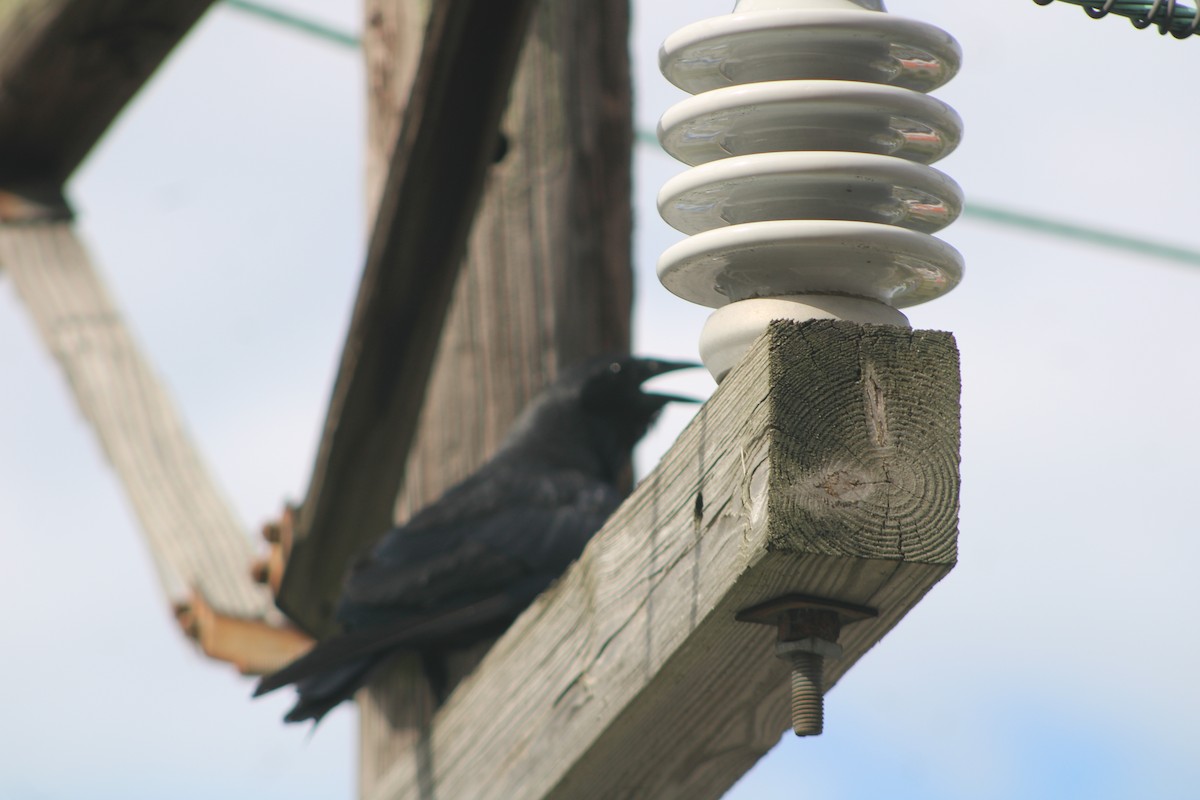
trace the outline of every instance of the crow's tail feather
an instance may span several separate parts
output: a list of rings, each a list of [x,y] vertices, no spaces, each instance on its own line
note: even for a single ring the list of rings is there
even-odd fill
[[[320,642],[310,651],[275,673],[262,677],[254,693],[255,698],[294,682],[299,692],[300,700],[285,719],[290,722],[319,718],[338,703],[350,698],[363,681],[370,669],[390,652],[407,647],[419,649],[422,643],[443,637],[446,630],[475,629],[514,616],[531,598],[509,595],[497,595],[467,605],[421,618],[410,618],[400,624],[340,634]]]
[[[347,664],[330,672],[311,676],[296,682],[298,699],[295,705],[284,718],[289,723],[300,722],[311,719],[316,724],[333,708],[342,702],[351,698],[364,683],[368,674],[378,661],[375,657]]]

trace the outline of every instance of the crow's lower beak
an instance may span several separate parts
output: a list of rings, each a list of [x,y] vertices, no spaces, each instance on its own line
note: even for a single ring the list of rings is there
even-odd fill
[[[648,392],[644,392],[643,396],[650,398],[656,398],[661,400],[664,404],[668,402],[676,402],[698,404],[704,402],[697,398],[679,395],[660,393]]]

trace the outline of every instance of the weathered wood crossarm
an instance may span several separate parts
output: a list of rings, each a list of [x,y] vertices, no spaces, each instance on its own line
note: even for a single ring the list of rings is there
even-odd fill
[[[949,334],[819,321],[799,325],[776,323],[695,417],[668,454],[596,537],[579,562],[515,623],[369,796],[375,800],[428,797],[505,798],[720,797],[789,727],[786,667],[774,656],[772,628],[735,621],[736,612],[783,595],[801,593],[875,608],[879,616],[849,625],[842,633],[843,657],[825,662],[825,684],[831,686],[908,612],[955,563],[958,497],[959,385],[956,348]]]

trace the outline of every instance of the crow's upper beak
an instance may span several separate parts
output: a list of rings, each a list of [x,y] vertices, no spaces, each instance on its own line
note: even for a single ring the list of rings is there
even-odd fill
[[[643,396],[649,398],[654,398],[662,401],[663,404],[670,402],[677,402],[699,404],[703,401],[697,398],[679,395],[649,392],[649,393],[644,392]]]

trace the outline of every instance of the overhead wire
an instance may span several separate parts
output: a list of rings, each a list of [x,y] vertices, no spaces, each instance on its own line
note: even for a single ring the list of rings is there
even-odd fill
[[[1200,250],[1160,242],[1145,238],[1125,234],[1115,233],[1092,226],[1060,219],[1049,218],[1044,215],[1018,211],[1001,206],[971,201],[965,205],[962,213],[963,217],[1090,244],[1200,267]],[[655,152],[668,157],[659,145],[656,135],[648,130],[637,130],[636,137],[637,143],[655,148]]]
[[[1155,24],[1160,34],[1165,35],[1169,32],[1174,38],[1185,39],[1196,34],[1200,28],[1200,11],[1195,7],[1181,5],[1177,0],[1057,0],[1081,7],[1090,18],[1099,19],[1111,13],[1128,18],[1135,28],[1143,29]],[[1047,6],[1056,0],[1032,0],[1038,5]]]
[[[1115,233],[1091,226],[1019,211],[994,205],[972,201],[963,210],[964,217],[1067,239],[1200,267],[1200,250],[1162,243],[1150,239]],[[361,37],[265,4],[246,0],[223,0],[227,6],[348,48],[361,47]],[[1059,0],[1099,11],[1121,14],[1139,9],[1146,15],[1153,9],[1160,15],[1169,11],[1162,0],[1155,2],[1122,2],[1118,0]],[[635,140],[640,144],[654,147],[665,156],[654,133],[638,129]],[[1190,12],[1189,25],[1200,25],[1196,10],[1171,4],[1177,15],[1182,11]],[[1033,0],[1042,6],[1055,0]]]
[[[964,209],[963,216],[1087,243],[1200,267],[1200,251],[1180,246],[1165,244],[1151,240],[1112,232],[1089,226],[977,202],[969,203]]]
[[[352,48],[361,47],[361,37],[308,18],[281,9],[275,6],[247,0],[224,0],[225,5],[251,15],[333,43]]]

